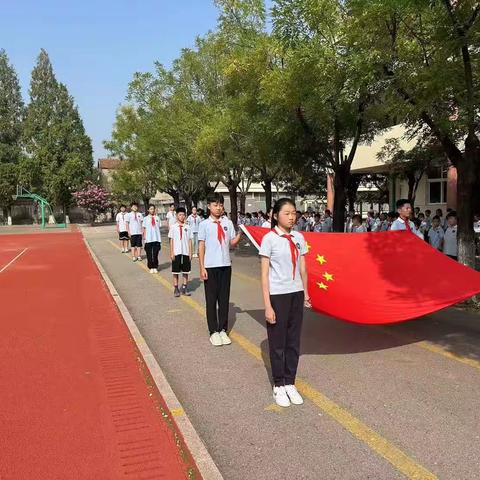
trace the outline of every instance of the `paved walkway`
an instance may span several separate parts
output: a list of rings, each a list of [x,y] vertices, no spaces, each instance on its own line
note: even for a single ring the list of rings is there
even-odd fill
[[[130,336],[129,331],[86,248],[81,233],[61,233],[0,236],[0,453],[0,480],[106,480],[199,479],[200,476],[173,418],[151,377]]]
[[[480,325],[478,316],[453,308],[422,319],[390,327],[369,327],[347,324],[309,311],[306,316],[303,334],[299,386],[307,400],[304,406],[281,409],[272,404],[258,260],[253,250],[244,247],[235,253],[231,303],[232,347],[213,348],[209,343],[203,309],[203,289],[195,262],[191,298],[173,299],[167,250],[161,251],[161,275],[150,275],[143,264],[136,264],[119,251],[113,229],[84,230],[90,244],[121,295],[146,340],[225,479],[254,480],[281,478],[334,480],[361,479],[389,480],[405,478],[418,479],[480,479]],[[368,289],[357,281],[351,288]]]

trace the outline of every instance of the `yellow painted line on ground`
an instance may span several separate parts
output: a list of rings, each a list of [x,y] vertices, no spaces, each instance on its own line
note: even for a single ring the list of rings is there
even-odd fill
[[[170,410],[171,415],[174,417],[176,417],[183,416],[185,412],[184,412],[183,408],[178,408]]]
[[[462,355],[449,351],[444,348],[426,340],[421,340],[412,335],[410,335],[403,333],[391,331],[384,327],[382,328],[377,328],[384,333],[393,337],[407,342],[418,347],[428,351],[442,356],[451,360],[453,360],[469,366],[478,370],[480,370],[480,361],[466,357]],[[246,274],[236,272],[232,272],[234,276],[248,282],[255,282],[260,283],[260,280]]]
[[[269,405],[263,410],[267,411],[279,413],[283,413],[285,410],[285,409],[276,404],[273,404],[273,403]]]
[[[351,434],[366,444],[375,452],[394,466],[400,472],[412,480],[438,480],[438,477],[419,464],[382,436],[373,430],[342,407],[331,400],[302,379],[297,378],[296,384],[299,391],[314,404],[345,428]],[[262,352],[260,348],[238,332],[230,332],[230,338],[244,350],[258,360],[263,361]],[[205,307],[190,297],[183,296],[179,298],[199,313],[201,317],[205,317]],[[169,290],[172,288],[170,283],[158,275],[149,274]],[[115,249],[122,250],[114,242],[107,240]],[[135,262],[141,267],[148,272],[148,268],[141,262]]]

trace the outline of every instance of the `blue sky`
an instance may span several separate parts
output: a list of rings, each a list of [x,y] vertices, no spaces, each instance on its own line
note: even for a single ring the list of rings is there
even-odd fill
[[[134,72],[151,70],[155,60],[168,65],[178,56],[181,48],[194,46],[195,37],[215,28],[217,12],[212,0],[41,0],[2,1],[2,11],[0,17],[0,47],[5,49],[19,76],[24,96],[27,100],[30,75],[41,47],[49,53],[58,80],[66,84],[77,103],[87,131],[93,142],[95,160],[106,155],[101,142],[109,137],[117,108],[124,100],[128,84]]]

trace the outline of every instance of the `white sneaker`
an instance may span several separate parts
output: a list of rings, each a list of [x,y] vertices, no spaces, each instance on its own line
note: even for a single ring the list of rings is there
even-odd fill
[[[151,274],[155,273],[155,269],[150,269],[150,273],[153,273]]]
[[[273,389],[273,397],[275,401],[276,404],[282,407],[288,407],[290,406],[290,402],[289,397],[288,397],[284,386],[280,386],[280,387],[275,386]]]
[[[139,255],[137,258],[138,261],[141,261],[142,259],[141,255],[140,257]]]
[[[218,332],[214,332],[210,337],[210,341],[213,346],[221,346],[223,345],[222,338]]]
[[[220,337],[223,345],[230,345],[232,342],[227,333],[223,330],[219,333],[219,335]]]
[[[198,254],[194,254],[193,253],[192,258],[198,258]]]
[[[285,388],[286,393],[292,404],[296,405],[300,405],[304,403],[304,401],[302,397],[299,393],[295,386],[296,385],[286,385]]]
[[[151,273],[158,274],[158,269],[153,269],[153,272]]]

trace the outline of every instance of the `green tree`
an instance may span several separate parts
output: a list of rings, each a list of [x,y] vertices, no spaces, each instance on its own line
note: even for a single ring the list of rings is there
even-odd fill
[[[20,180],[32,190],[45,196],[55,205],[63,207],[65,214],[72,200],[72,192],[79,188],[92,173],[93,163],[91,142],[86,133],[77,108],[65,85],[57,82],[47,53],[42,49],[32,73],[30,92],[30,102],[27,108],[24,133],[25,144],[28,156],[20,166]]]
[[[18,171],[17,167],[22,155],[22,142],[21,142],[24,108],[19,81],[13,66],[9,62],[6,52],[2,49],[0,52],[0,206],[3,210],[4,217],[10,217],[10,208],[13,202],[13,196],[16,192],[17,176]]]
[[[276,0],[273,10],[274,33],[285,48],[281,68],[276,69],[271,76],[267,90],[271,103],[281,106],[296,117],[303,130],[302,149],[312,165],[316,165],[315,171],[332,171],[334,178],[334,207],[333,218],[335,231],[343,231],[351,164],[354,159],[359,141],[372,137],[380,126],[381,110],[378,100],[377,81],[366,63],[361,63],[357,46],[351,39],[351,30],[354,25],[354,20],[343,2],[332,0]]]
[[[395,114],[413,130],[424,126],[438,142],[451,163],[457,168],[458,176],[457,211],[459,218],[458,236],[460,261],[473,267],[475,263],[473,220],[474,212],[480,211],[480,121],[480,78],[477,74],[480,60],[480,27],[479,23],[480,3],[474,0],[455,1],[451,0],[393,0],[388,2],[373,0],[367,3],[360,0],[349,1],[356,20],[357,41],[361,43],[364,57],[373,67],[389,93]]]

